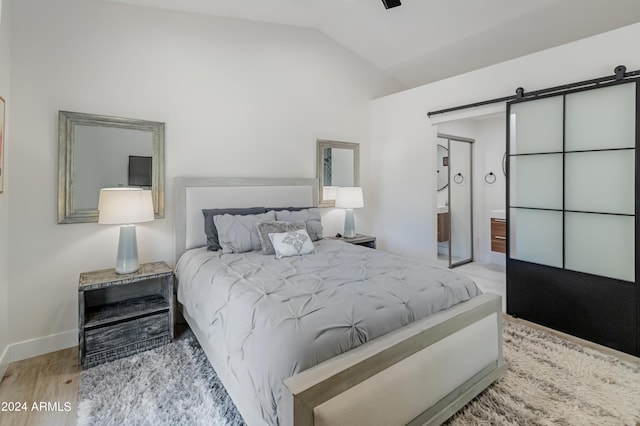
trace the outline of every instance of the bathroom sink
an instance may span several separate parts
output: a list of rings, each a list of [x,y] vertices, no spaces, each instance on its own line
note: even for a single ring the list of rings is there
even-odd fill
[[[493,218],[500,219],[504,219],[506,218],[506,214],[505,209],[499,209],[497,210],[491,210],[491,217]]]

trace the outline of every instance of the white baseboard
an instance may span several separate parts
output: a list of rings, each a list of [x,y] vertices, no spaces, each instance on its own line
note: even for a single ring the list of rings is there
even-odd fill
[[[10,362],[14,362],[65,349],[70,347],[77,346],[78,342],[78,330],[70,330],[63,332],[54,334],[38,338],[31,339],[11,344],[6,351]]]
[[[492,252],[491,252],[489,260],[489,263],[491,263],[502,266],[506,266],[506,255],[502,253]]]
[[[10,362],[9,355],[9,346],[6,346],[0,356],[0,380],[1,382]]]

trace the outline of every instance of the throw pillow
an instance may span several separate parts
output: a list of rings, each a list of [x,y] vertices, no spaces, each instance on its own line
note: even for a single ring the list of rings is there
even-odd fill
[[[221,249],[219,242],[218,233],[214,223],[214,216],[227,214],[234,215],[240,215],[261,214],[269,211],[263,207],[253,207],[251,208],[236,208],[214,209],[203,209],[205,232],[207,239],[207,250],[213,251]]]
[[[274,247],[268,235],[272,233],[280,233],[302,229],[306,229],[306,225],[304,221],[290,222],[284,222],[273,221],[269,222],[262,222],[257,224],[258,234],[262,248],[263,255],[271,255],[275,254]]]
[[[275,212],[277,221],[286,221],[290,222],[303,220],[306,225],[308,233],[312,241],[316,241],[322,238],[322,228],[320,212],[318,208],[311,208],[298,211],[290,211],[284,210]]]
[[[305,254],[313,253],[315,248],[305,228],[300,230],[292,231],[281,233],[270,233],[269,236],[274,248],[276,258],[280,258]]]
[[[265,221],[271,221],[275,220],[275,213],[272,211],[261,214],[253,215],[233,215],[227,214],[214,216],[214,222],[218,232],[219,242],[222,249],[222,253],[239,253],[260,250],[261,246],[256,225],[260,222]]]

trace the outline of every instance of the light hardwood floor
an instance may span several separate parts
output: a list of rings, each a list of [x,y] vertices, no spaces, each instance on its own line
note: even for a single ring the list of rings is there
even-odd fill
[[[77,396],[81,369],[78,365],[77,346],[63,350],[21,361],[10,364],[0,384],[0,425],[4,426],[25,425],[31,426],[40,425],[52,426],[63,425],[76,425],[76,418]],[[14,411],[17,403],[22,410],[26,406],[26,411]]]

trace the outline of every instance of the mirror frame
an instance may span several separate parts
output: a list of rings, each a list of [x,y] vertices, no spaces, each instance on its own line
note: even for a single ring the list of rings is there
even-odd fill
[[[353,159],[354,161],[353,169],[354,175],[354,186],[360,186],[360,172],[359,149],[359,144],[357,143],[318,139],[317,141],[316,166],[316,174],[318,181],[318,207],[335,207],[335,200],[323,200],[323,186],[324,176],[323,151],[327,148],[349,149],[354,151]]]
[[[74,164],[75,126],[79,125],[99,127],[111,127],[152,132],[152,193],[155,219],[164,218],[164,203],[165,161],[164,157],[165,123],[142,120],[64,111],[59,111],[58,145],[58,224],[98,222],[98,209],[75,210],[73,205],[74,185]]]

